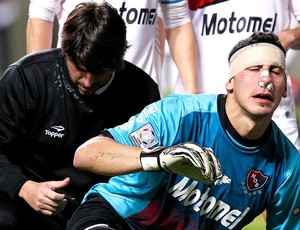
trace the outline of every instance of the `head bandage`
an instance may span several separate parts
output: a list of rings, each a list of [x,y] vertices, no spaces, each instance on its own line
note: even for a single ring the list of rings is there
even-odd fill
[[[270,65],[280,67],[284,69],[286,68],[285,55],[283,51],[278,47],[272,44],[268,43],[257,43],[242,48],[234,53],[231,57],[229,63],[229,79],[233,78],[237,74],[246,69],[252,66],[263,65]]]

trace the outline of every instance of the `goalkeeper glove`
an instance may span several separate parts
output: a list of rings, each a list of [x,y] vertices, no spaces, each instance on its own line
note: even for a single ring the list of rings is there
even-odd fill
[[[144,171],[155,171],[164,170],[168,172],[179,174],[204,183],[206,184],[210,184],[214,183],[214,181],[222,176],[222,173],[219,161],[214,155],[212,149],[203,147],[195,143],[191,142],[183,142],[185,143],[178,144],[174,146],[165,148],[160,146],[152,149],[143,149],[141,153],[140,158],[141,164]]]

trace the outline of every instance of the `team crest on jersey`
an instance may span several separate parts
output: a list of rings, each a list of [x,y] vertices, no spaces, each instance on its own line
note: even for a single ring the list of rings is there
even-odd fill
[[[190,10],[196,10],[200,8],[203,8],[210,5],[221,3],[229,0],[190,0],[188,1]]]
[[[147,123],[147,124],[143,126],[129,135],[130,138],[133,144],[134,145],[138,147],[145,148],[150,148],[154,146],[158,143],[158,140],[156,136],[153,128],[151,124]]]
[[[252,191],[257,190],[261,188],[265,185],[269,178],[269,177],[265,175],[259,170],[254,170],[253,168],[248,172],[247,179],[247,187],[249,191]]]

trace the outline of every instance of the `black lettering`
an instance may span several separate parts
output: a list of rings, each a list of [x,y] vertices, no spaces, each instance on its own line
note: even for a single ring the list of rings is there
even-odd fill
[[[202,37],[205,32],[205,36],[206,35],[214,34],[215,33],[216,23],[217,15],[215,12],[212,16],[212,18],[210,23],[208,27],[207,26],[207,14],[204,15],[203,21],[203,25],[201,35]],[[212,29],[212,34],[211,32]]]
[[[239,19],[237,23],[237,27],[236,28],[237,32],[241,32],[245,29],[246,25],[247,22],[245,17],[243,17]]]
[[[136,20],[138,16],[138,13],[136,9],[133,8],[129,10],[126,17],[126,22],[129,24],[133,24]],[[133,15],[132,20],[130,17]]]
[[[156,15],[156,9],[151,9],[149,15],[149,24],[154,24],[156,21],[156,17],[157,13]]]
[[[227,25],[227,20],[225,18],[221,18],[218,23],[218,34],[222,34],[226,31]],[[222,26],[223,23],[223,28]]]
[[[147,15],[149,15],[148,11],[149,13],[148,9],[141,9],[140,16],[139,14],[138,24],[148,24],[149,20],[149,16]]]
[[[120,13],[119,13],[122,18],[123,16],[123,12],[126,12],[127,11],[127,7],[126,9],[125,4],[127,3],[123,2],[122,6],[119,10]]]
[[[261,31],[262,22],[262,18],[256,17],[250,17],[249,20],[247,30],[247,32],[250,32]],[[251,24],[253,23],[252,30],[251,28]],[[258,27],[257,25],[258,23]]]
[[[234,15],[234,12],[232,12],[231,17],[229,19],[230,24],[229,25],[229,31],[230,33],[234,33],[233,24],[237,19]]]
[[[138,9],[141,11],[139,12],[137,8],[132,8],[128,10],[126,6],[126,2],[123,2],[121,8],[119,8],[119,13],[122,18],[127,22],[125,23],[131,24],[135,23],[145,25],[152,24],[152,25],[156,23],[156,18],[157,14],[156,13],[156,9],[150,9],[144,8]]]
[[[272,31],[274,32],[275,27],[277,20],[277,13],[275,13],[274,21],[273,24]]]
[[[268,18],[264,20],[260,17],[253,16],[248,18],[242,17],[238,18],[235,16],[235,12],[232,12],[229,18],[222,18],[218,19],[217,13],[213,13],[210,19],[208,14],[204,14],[203,17],[201,36],[218,34],[222,34],[227,32],[232,33],[236,33],[234,32],[240,33],[244,31],[249,32],[262,31],[266,32],[267,31],[274,31],[276,24],[277,18],[277,14],[274,15],[274,18]]]
[[[273,19],[269,18],[264,21],[262,31],[265,32],[272,30],[271,29],[272,24],[272,20]]]

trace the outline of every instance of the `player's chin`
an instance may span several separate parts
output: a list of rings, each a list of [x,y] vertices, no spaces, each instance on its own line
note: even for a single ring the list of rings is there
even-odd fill
[[[90,90],[92,89],[86,90],[88,89],[83,90],[79,89],[79,93],[84,96],[88,96],[94,94],[96,90]]]

